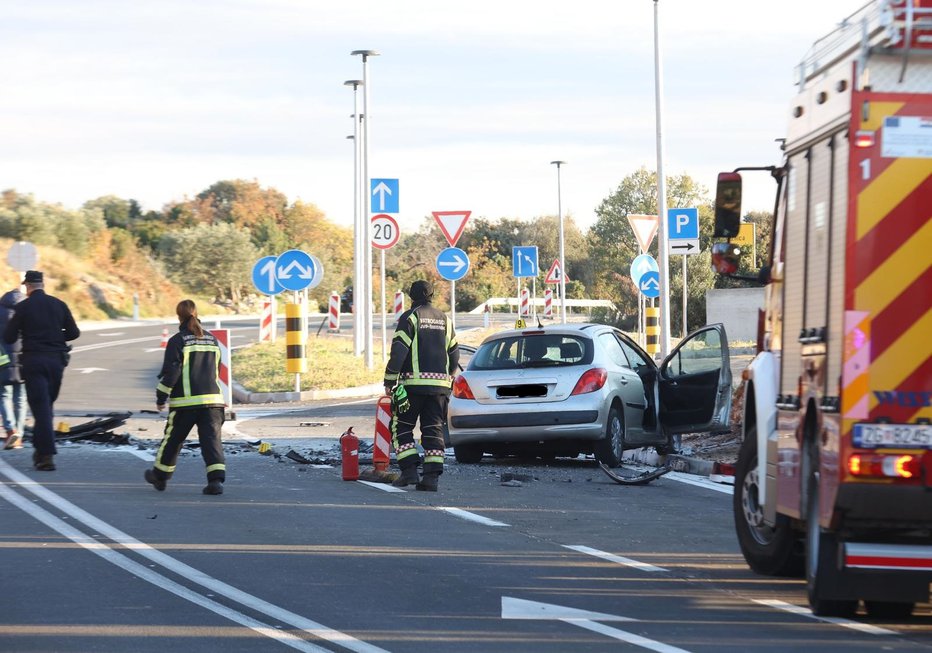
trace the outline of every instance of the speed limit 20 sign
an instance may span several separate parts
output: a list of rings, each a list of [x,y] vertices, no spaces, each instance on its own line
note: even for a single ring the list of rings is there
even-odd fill
[[[380,249],[388,249],[394,246],[398,242],[400,234],[397,222],[393,217],[387,214],[378,214],[371,217],[371,242],[372,246]]]

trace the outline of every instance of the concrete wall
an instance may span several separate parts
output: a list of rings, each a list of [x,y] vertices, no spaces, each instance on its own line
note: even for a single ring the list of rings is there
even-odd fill
[[[764,307],[764,287],[756,288],[714,289],[706,291],[706,315],[708,324],[724,323],[729,342],[745,341],[756,342],[757,338],[758,310]]]

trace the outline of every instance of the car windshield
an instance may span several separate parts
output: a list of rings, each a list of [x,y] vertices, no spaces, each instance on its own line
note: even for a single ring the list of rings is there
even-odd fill
[[[483,344],[473,356],[468,366],[468,370],[490,370],[578,365],[586,365],[591,363],[593,358],[593,347],[591,339],[571,334],[548,334],[538,332],[531,334],[519,334],[490,341]]]

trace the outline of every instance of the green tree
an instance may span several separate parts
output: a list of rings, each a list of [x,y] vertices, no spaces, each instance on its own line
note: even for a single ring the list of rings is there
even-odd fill
[[[620,312],[617,323],[625,329],[636,329],[638,300],[637,291],[630,277],[630,267],[633,260],[640,252],[636,239],[627,219],[628,214],[657,215],[657,174],[642,167],[622,180],[615,192],[603,201],[596,211],[597,219],[588,234],[589,267],[592,271],[590,295],[612,300]],[[667,207],[690,207],[708,204],[707,190],[687,175],[667,177]],[[655,240],[649,252],[656,257],[657,245]],[[705,292],[700,283],[696,283],[696,292]],[[671,323],[675,313],[671,309]],[[697,267],[701,263],[691,263]]]
[[[102,215],[107,227],[115,227],[126,228],[130,225],[131,200],[126,200],[113,195],[107,195],[85,202],[82,208],[88,210],[99,209]]]
[[[251,267],[258,258],[258,253],[252,243],[248,231],[231,224],[200,225],[184,230],[165,233],[159,247],[162,260],[170,278],[180,285],[195,293],[213,292],[219,300],[228,299],[235,304],[239,304],[243,289],[251,285]]]

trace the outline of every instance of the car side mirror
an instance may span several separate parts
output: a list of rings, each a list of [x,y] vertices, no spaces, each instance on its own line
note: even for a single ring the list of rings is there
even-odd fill
[[[713,236],[717,238],[731,238],[738,235],[740,226],[742,183],[741,174],[734,172],[726,172],[718,174],[715,203],[715,224]]]

